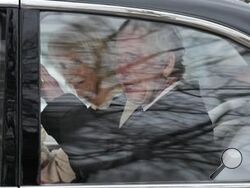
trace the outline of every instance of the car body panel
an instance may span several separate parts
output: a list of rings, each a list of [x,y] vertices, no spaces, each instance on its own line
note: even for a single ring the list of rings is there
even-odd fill
[[[5,122],[3,130],[3,153],[2,176],[2,185],[7,186],[17,186],[19,179],[19,148],[20,144],[19,139],[19,127],[18,116],[18,97],[19,85],[18,72],[19,68],[18,61],[18,34],[19,30],[18,25],[18,12],[19,12],[17,8],[7,8],[6,13],[6,31],[8,32],[6,35],[6,53],[5,66],[6,70],[5,95],[5,106],[4,108]]]
[[[110,15],[123,16],[127,17],[127,16],[136,18],[156,20],[158,21],[169,22],[177,24],[181,24],[206,30],[224,36],[228,37],[250,48],[250,38],[248,34],[214,22],[195,17],[182,14],[163,11],[157,11],[152,9],[136,8],[114,5],[93,4],[89,3],[64,2],[58,1],[51,1],[43,0],[37,1],[23,0],[21,5],[23,8],[40,10],[43,11],[50,10],[63,11],[80,12]]]
[[[250,12],[249,5],[245,3],[231,0],[218,0],[220,1],[212,0],[156,0],[152,1],[148,0],[139,0],[135,1],[131,0],[78,0],[64,1],[58,0],[58,2],[69,2],[86,3],[93,4],[108,5],[126,7],[145,9],[159,11],[176,13],[180,14],[194,17],[199,18],[217,23],[219,23],[228,27],[233,28],[240,31],[250,35],[250,26],[249,22]],[[40,0],[27,0],[25,1],[35,2]],[[22,3],[26,0],[21,0]]]
[[[0,5],[2,7],[19,7],[19,1],[17,0],[1,0]]]

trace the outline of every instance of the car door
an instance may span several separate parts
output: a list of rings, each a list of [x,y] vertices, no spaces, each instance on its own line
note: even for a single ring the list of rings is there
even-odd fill
[[[249,35],[219,24],[188,16],[145,9],[97,4],[89,4],[64,1],[33,1],[23,0],[21,4],[20,21],[21,25],[20,52],[20,96],[21,151],[20,170],[20,186],[33,185],[63,186],[68,185],[86,187],[160,187],[226,186],[248,186],[250,169],[247,159],[250,155],[248,151],[249,119],[249,103],[250,79],[248,75],[250,59]],[[231,169],[226,162],[231,160],[228,150],[239,154],[239,164]]]
[[[1,53],[0,58],[0,84],[1,95],[0,104],[0,129],[1,137],[0,141],[1,147],[0,152],[1,170],[0,177],[1,186],[17,186],[19,179],[19,167],[18,163],[19,157],[18,153],[19,147],[18,114],[18,5],[19,7],[18,1],[1,1],[0,4],[0,53]]]

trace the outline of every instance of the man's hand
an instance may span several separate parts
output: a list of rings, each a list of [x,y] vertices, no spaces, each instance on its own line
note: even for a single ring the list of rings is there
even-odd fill
[[[45,99],[46,102],[50,102],[51,101],[55,98],[60,96],[63,95],[63,92],[58,83],[55,79],[51,76],[43,65],[42,64],[40,69],[41,81],[41,97]]]

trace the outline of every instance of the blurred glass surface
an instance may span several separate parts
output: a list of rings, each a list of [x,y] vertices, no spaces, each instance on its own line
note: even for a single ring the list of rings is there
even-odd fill
[[[220,156],[225,149],[232,146],[240,150],[246,159],[250,157],[249,146],[247,137],[249,128],[249,101],[250,81],[249,72],[250,54],[249,50],[225,38],[201,31],[185,27],[163,23],[140,20],[82,14],[43,12],[41,16],[41,100],[42,104],[41,115],[42,126],[51,137],[43,136],[41,143],[47,150],[48,156],[57,149],[62,149],[65,153],[61,159],[59,155],[53,155],[52,160],[62,159],[60,163],[63,168],[58,165],[54,167],[56,173],[50,173],[46,166],[50,160],[44,155],[42,166],[51,176],[41,177],[43,183],[63,183],[67,182],[96,183],[129,183],[183,181],[210,181],[209,176],[220,164]],[[232,170],[224,169],[215,180],[220,181],[234,181],[249,180],[250,166],[245,159],[239,168]]]

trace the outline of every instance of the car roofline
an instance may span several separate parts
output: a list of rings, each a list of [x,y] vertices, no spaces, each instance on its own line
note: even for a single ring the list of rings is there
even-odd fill
[[[94,4],[115,6],[135,8],[158,11],[175,13],[198,18],[221,24],[239,31],[245,33],[250,36],[250,26],[249,22],[250,14],[250,5],[246,3],[240,1],[232,0],[152,0],[105,0],[52,0],[58,2],[66,2],[83,3]],[[30,2],[37,2],[41,0],[28,0]],[[20,0],[23,2],[27,0]],[[45,0],[49,2],[50,0]]]
[[[108,5],[98,4],[82,3],[72,2],[52,1],[44,0],[22,0],[21,8],[45,10],[70,11],[92,13],[122,16],[129,16],[134,18],[138,18],[149,19],[166,22],[182,24],[183,25],[195,27],[201,29],[221,35],[229,38],[249,48],[250,48],[250,36],[244,33],[233,28],[228,27],[215,22],[194,17],[170,12],[152,10],[148,9],[135,8],[119,6]]]

